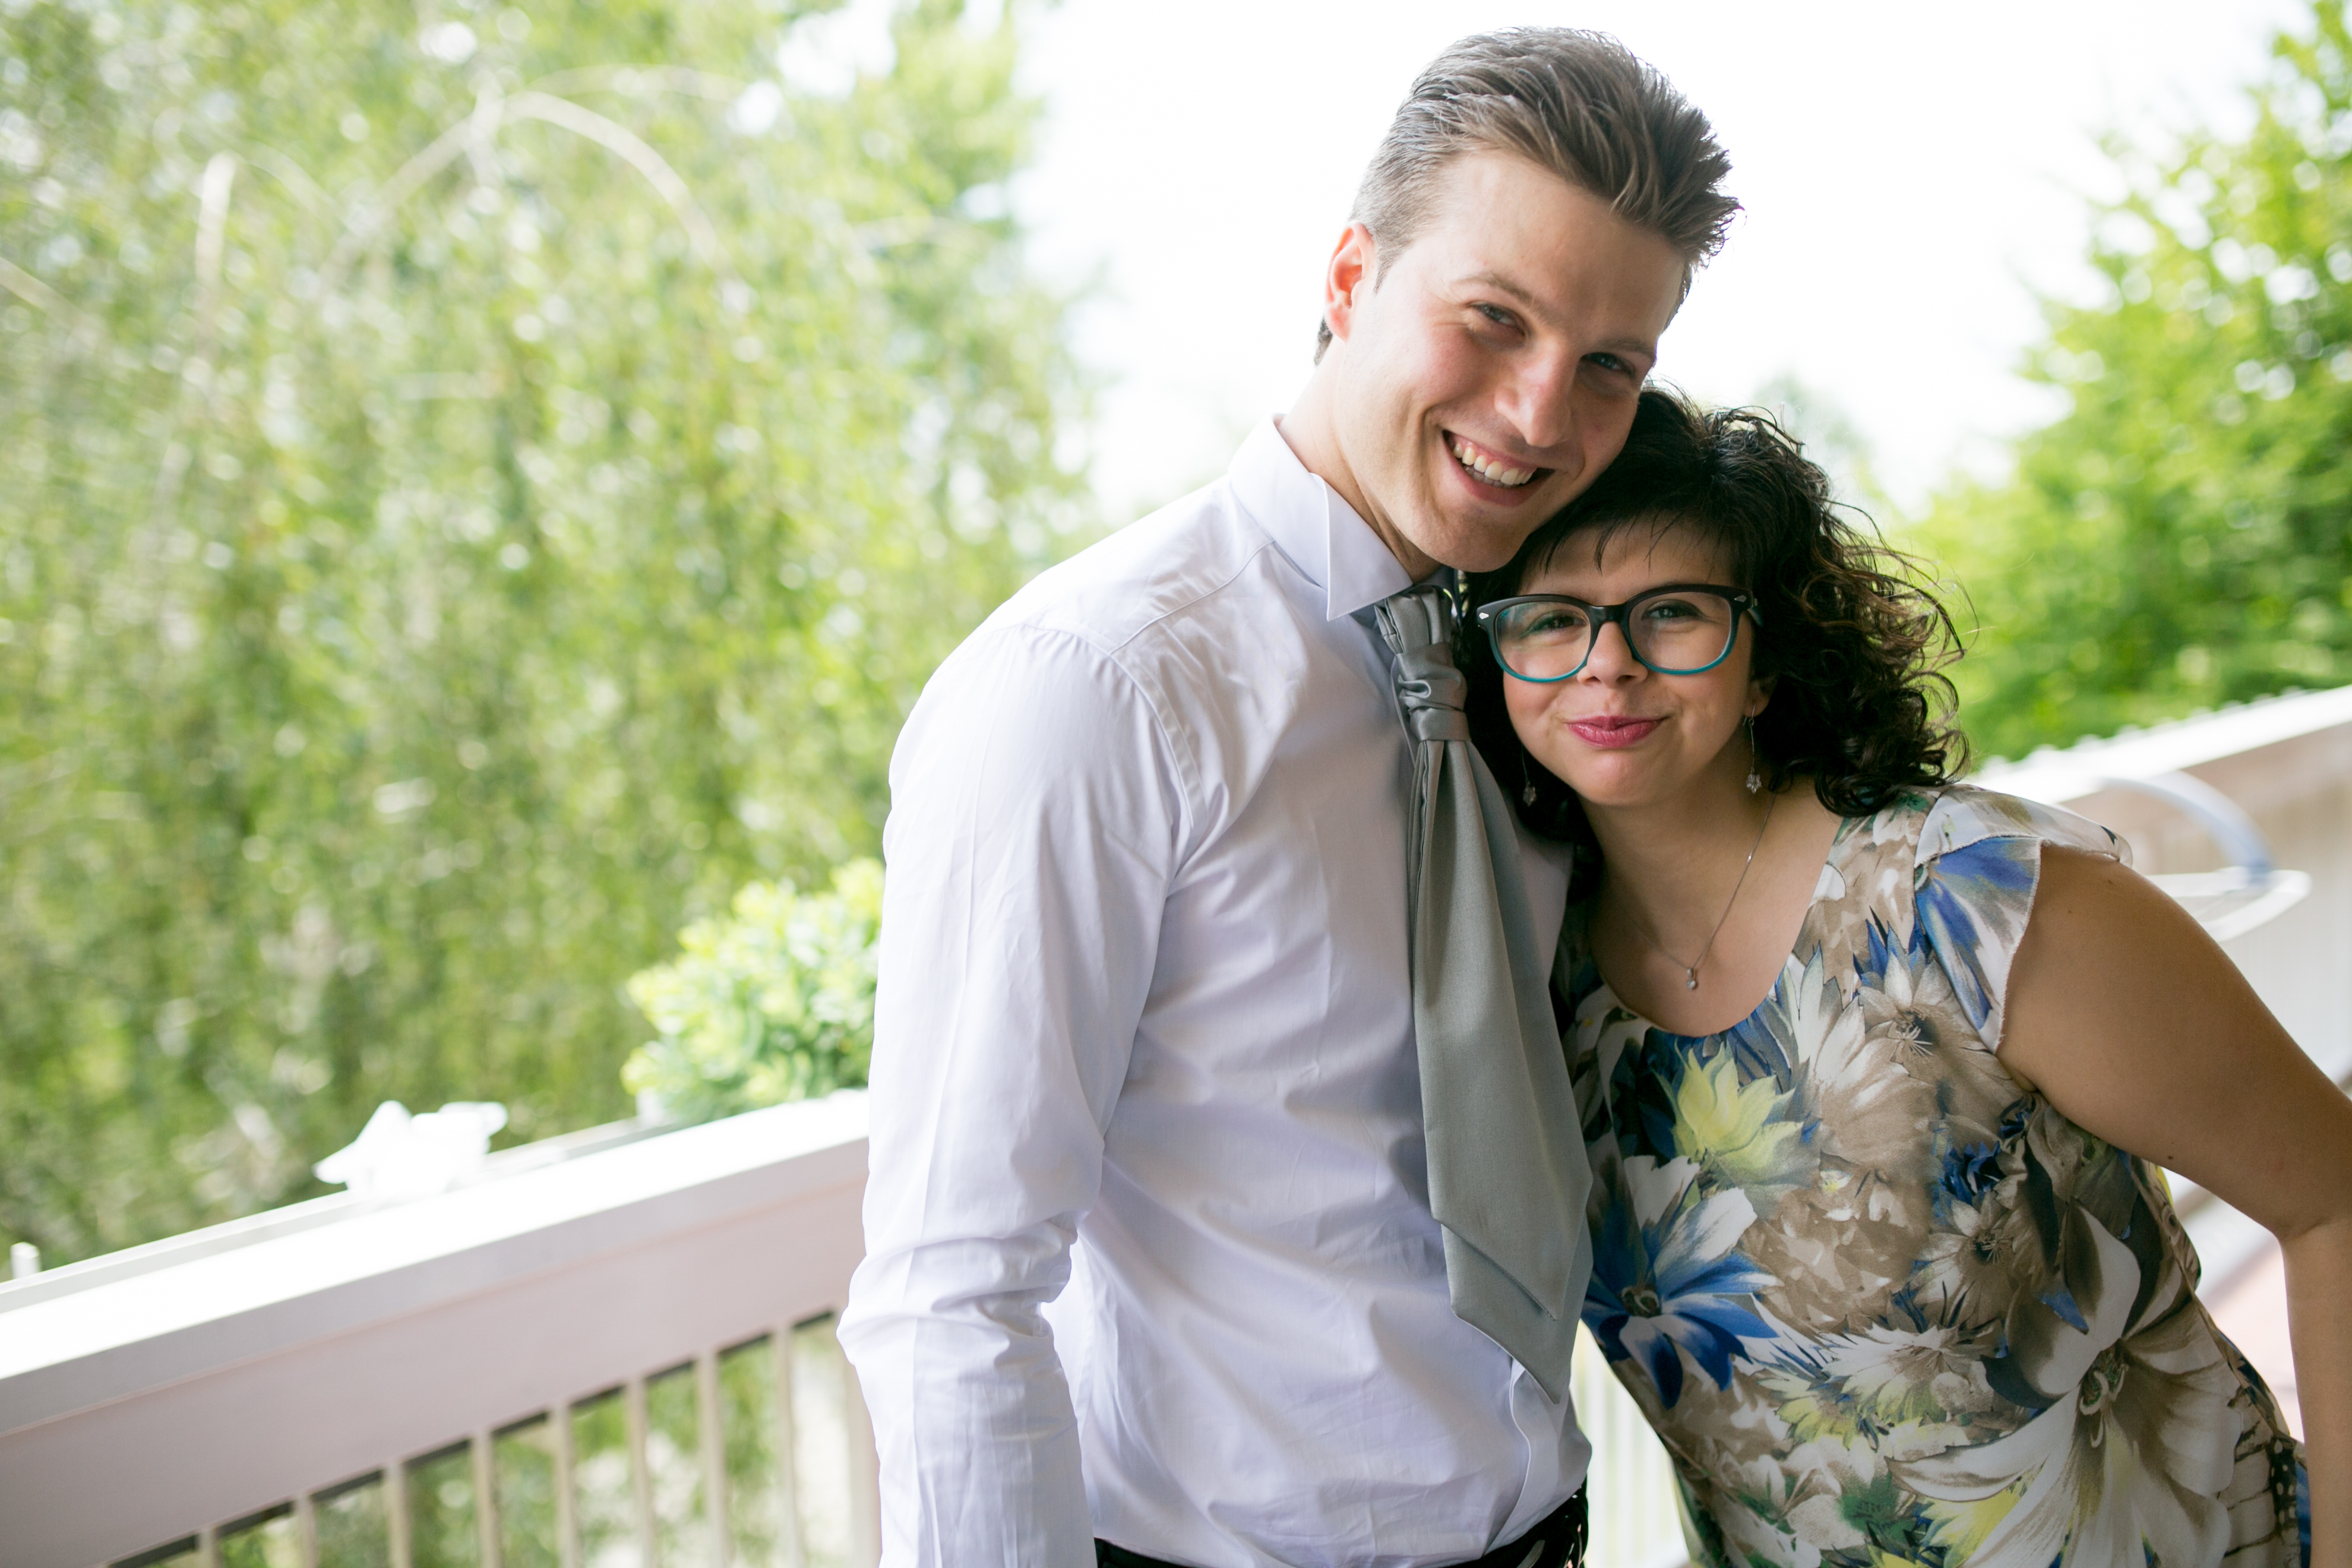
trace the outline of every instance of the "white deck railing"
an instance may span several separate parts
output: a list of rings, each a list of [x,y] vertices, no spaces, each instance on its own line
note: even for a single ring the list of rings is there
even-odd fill
[[[877,1558],[874,1460],[862,1407],[829,1331],[858,1256],[865,1158],[863,1096],[849,1093],[631,1141],[625,1133],[514,1151],[474,1186],[374,1209],[335,1197],[0,1287],[0,1566],[31,1568],[184,1560],[194,1568],[370,1564],[381,1568],[724,1568],[738,1563],[851,1568]]]
[[[604,1129],[495,1155],[478,1182],[435,1197],[376,1205],[337,1195],[0,1286],[0,1568],[860,1568],[877,1557],[874,1456],[862,1405],[831,1331],[860,1249],[865,1101],[854,1092],[681,1130]],[[1588,1342],[1577,1363],[1576,1395],[1595,1444],[1596,1568],[1656,1568],[1682,1561],[1664,1455]]]

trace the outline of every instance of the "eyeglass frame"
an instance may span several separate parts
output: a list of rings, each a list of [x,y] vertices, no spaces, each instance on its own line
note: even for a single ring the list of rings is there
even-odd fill
[[[1523,595],[1490,601],[1476,607],[1474,617],[1486,634],[1490,652],[1504,674],[1530,684],[1551,684],[1574,678],[1585,668],[1598,644],[1602,628],[1616,624],[1630,656],[1645,669],[1660,675],[1683,676],[1705,673],[1719,666],[1736,647],[1738,626],[1743,615],[1762,627],[1759,596],[1748,591],[1714,584],[1679,583],[1658,585],[1615,605],[1601,605],[1558,594]],[[1730,633],[1721,652],[1706,665],[1685,669],[1663,669],[1642,657],[1631,635],[1630,608],[1647,600],[1678,592],[1705,592],[1726,599],[1734,609]],[[1548,678],[1526,676],[1512,668],[1500,649],[1497,614],[1522,604],[1570,604],[1597,617],[1585,655],[1574,668],[1560,675]]]

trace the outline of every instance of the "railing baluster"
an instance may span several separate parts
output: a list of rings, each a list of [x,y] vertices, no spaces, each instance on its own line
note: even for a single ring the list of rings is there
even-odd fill
[[[641,1568],[656,1568],[657,1544],[648,1452],[648,1419],[644,1376],[632,1376],[625,1384],[624,1397],[625,1426]]]
[[[698,1353],[695,1366],[706,1521],[710,1533],[709,1568],[730,1568],[731,1550],[730,1510],[727,1470],[724,1424],[717,1349],[709,1347]]]
[[[806,1568],[806,1554],[801,1520],[797,1467],[796,1421],[794,1414],[793,1327],[782,1323],[771,1331],[772,1354],[776,1381],[775,1455],[778,1472],[779,1542],[783,1568]]]
[[[222,1568],[222,1560],[216,1529],[207,1524],[200,1530],[198,1536],[198,1559],[202,1568]]]
[[[308,1492],[297,1496],[294,1501],[294,1517],[300,1568],[320,1568],[318,1530],[315,1502]]]
[[[572,1408],[568,1401],[556,1406],[549,1413],[553,1457],[553,1479],[559,1568],[580,1568],[581,1561],[573,1463]]]
[[[476,1517],[480,1568],[501,1568],[501,1541],[496,1493],[495,1453],[492,1434],[487,1428],[474,1434],[469,1441],[476,1495]]]
[[[414,1568],[406,1469],[404,1462],[397,1458],[385,1465],[383,1471],[384,1501],[387,1524],[390,1568]]]

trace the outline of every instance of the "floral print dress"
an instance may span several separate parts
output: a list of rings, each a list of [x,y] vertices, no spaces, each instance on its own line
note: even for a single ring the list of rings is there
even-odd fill
[[[1595,1262],[1584,1321],[1674,1457],[1692,1555],[1697,1563],[2018,1568],[2298,1564],[2308,1555],[2300,1458],[2269,1392],[2193,1295],[2199,1265],[2158,1169],[2091,1136],[2018,1083],[1997,1058],[2008,968],[2028,921],[2045,841],[2120,857],[2120,841],[2080,817],[1975,788],[1916,792],[1839,830],[1795,950],[1770,995],[1733,1029],[1698,1039],[1658,1029],[1619,1003],[1582,947],[1582,920],[1571,912],[1560,955],[1572,1074],[1592,1166]]]

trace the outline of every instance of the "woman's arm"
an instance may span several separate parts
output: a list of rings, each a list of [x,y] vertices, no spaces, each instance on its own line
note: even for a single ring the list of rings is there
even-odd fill
[[[2011,966],[2000,1051],[2002,1062],[2087,1131],[2189,1177],[2268,1227],[2281,1240],[2288,1278],[2292,1337],[2313,1497],[2315,1568],[2352,1568],[2352,1101],[2316,1068],[2273,1018],[2228,957],[2183,909],[2142,877],[2103,857],[2045,847],[2041,882],[2028,929]]]

